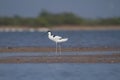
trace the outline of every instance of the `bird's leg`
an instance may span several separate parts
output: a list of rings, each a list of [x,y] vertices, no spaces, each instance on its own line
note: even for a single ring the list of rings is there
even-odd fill
[[[60,56],[61,54],[61,44],[59,44]]]
[[[56,43],[56,56],[57,54],[57,41]]]

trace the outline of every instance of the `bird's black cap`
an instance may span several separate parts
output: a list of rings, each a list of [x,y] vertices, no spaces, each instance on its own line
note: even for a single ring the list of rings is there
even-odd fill
[[[48,30],[47,32],[52,32]]]

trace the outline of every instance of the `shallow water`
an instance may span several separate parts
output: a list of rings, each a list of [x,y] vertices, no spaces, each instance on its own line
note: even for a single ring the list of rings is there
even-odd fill
[[[61,64],[0,64],[0,80],[120,80],[120,64],[70,64],[65,63]]]
[[[69,39],[68,41],[62,44],[62,47],[120,47],[120,30],[111,30],[107,31],[103,30],[105,31],[53,31],[53,34],[59,35],[64,37],[68,37]],[[0,47],[21,47],[25,46],[40,47],[55,47],[55,43],[54,43],[47,38],[47,34],[43,35],[46,32],[0,32]]]
[[[31,56],[35,57],[36,56],[51,56],[60,55],[60,53],[56,54],[55,52],[2,52],[4,53],[0,53],[0,58],[11,57],[24,56]],[[101,54],[120,54],[120,51],[85,51],[83,52],[62,52],[61,55],[88,55]]]

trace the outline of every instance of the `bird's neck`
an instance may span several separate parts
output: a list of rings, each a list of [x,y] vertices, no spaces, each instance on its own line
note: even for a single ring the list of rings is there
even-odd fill
[[[51,38],[52,36],[51,32],[50,34],[49,32],[48,37]]]
[[[49,32],[48,35],[51,36],[52,34],[53,33]]]

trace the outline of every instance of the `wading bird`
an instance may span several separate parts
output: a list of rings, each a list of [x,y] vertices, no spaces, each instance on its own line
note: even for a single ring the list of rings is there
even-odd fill
[[[48,31],[48,38],[51,40],[56,43],[56,53],[57,55],[57,50],[58,46],[57,46],[59,42],[60,54],[61,56],[61,48],[60,43],[66,42],[68,39],[69,38],[63,38],[60,36],[53,35],[52,32]]]

